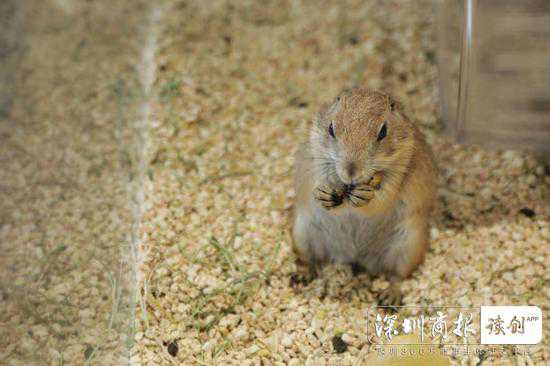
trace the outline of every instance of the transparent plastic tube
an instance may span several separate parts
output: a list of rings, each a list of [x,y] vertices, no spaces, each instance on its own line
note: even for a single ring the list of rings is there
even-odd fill
[[[546,155],[550,152],[550,43],[550,3],[538,0],[517,2],[489,0],[481,2],[474,0],[448,0],[441,3],[438,10],[439,22],[438,34],[442,113],[447,130],[459,142],[506,149],[523,149]]]

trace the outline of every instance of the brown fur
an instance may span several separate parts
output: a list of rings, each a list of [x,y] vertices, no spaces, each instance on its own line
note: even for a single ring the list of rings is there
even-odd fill
[[[380,256],[381,268],[370,269],[374,273],[384,273],[394,281],[406,278],[422,261],[428,245],[428,218],[434,205],[436,172],[430,149],[419,129],[403,113],[400,105],[387,94],[363,88],[356,88],[341,93],[333,103],[324,107],[309,128],[309,138],[303,144],[296,157],[296,218],[294,228],[294,243],[295,251],[303,262],[315,264],[326,261],[362,262],[368,264],[370,256]],[[346,242],[347,230],[366,232],[363,242],[350,244]],[[379,134],[384,123],[387,131],[386,137],[378,141]],[[357,253],[376,253],[366,255],[346,252],[358,248],[364,250]],[[377,242],[370,242],[371,237],[379,238]],[[381,178],[379,186],[372,183]],[[331,123],[334,137],[329,134]],[[354,223],[346,222],[348,216]],[[330,242],[324,238],[331,235]],[[386,238],[383,229],[388,231]],[[372,236],[367,236],[370,229]]]

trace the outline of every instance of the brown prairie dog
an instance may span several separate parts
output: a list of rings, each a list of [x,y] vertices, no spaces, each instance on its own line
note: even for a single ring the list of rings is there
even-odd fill
[[[371,275],[385,274],[392,284],[380,297],[381,304],[394,305],[401,301],[399,282],[410,275],[422,261],[428,245],[428,219],[434,205],[436,173],[431,151],[418,127],[404,116],[399,105],[387,94],[362,88],[356,88],[341,93],[332,104],[324,106],[309,128],[309,137],[302,145],[296,156],[295,169],[296,205],[293,231],[294,249],[300,260],[314,269],[317,265],[329,262],[346,263],[362,267]]]

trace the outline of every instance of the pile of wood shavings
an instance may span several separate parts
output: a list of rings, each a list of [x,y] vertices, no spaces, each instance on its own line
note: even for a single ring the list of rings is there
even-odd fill
[[[377,293],[388,284],[384,279],[353,277],[348,266],[327,266],[317,280],[298,293],[289,286],[289,278],[296,269],[290,249],[289,216],[293,202],[292,173],[293,153],[305,135],[305,127],[320,106],[344,87],[360,84],[391,91],[404,105],[408,114],[422,127],[434,149],[441,175],[441,191],[431,233],[431,248],[423,265],[403,284],[406,304],[473,306],[496,304],[539,305],[545,313],[549,310],[548,270],[550,233],[549,178],[546,167],[529,155],[516,152],[491,152],[454,145],[440,133],[434,41],[432,37],[434,15],[431,1],[368,1],[278,2],[174,1],[162,17],[161,50],[157,57],[159,70],[156,110],[158,124],[152,132],[156,149],[150,160],[150,208],[144,216],[143,238],[149,254],[144,265],[143,296],[134,359],[147,364],[217,364],[359,365],[372,350],[366,337],[366,310],[376,302]],[[542,345],[531,347],[529,355],[513,355],[485,360],[500,365],[544,363],[550,361],[549,349]],[[480,361],[475,355],[455,355],[451,363],[473,365]],[[334,349],[336,335],[348,346]],[[543,332],[548,336],[548,321]]]

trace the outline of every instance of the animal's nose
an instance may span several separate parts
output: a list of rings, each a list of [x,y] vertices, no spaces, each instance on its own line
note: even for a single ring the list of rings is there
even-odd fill
[[[355,175],[356,171],[356,167],[355,163],[351,162],[349,162],[348,164],[347,162],[345,169],[350,179],[353,179]]]

